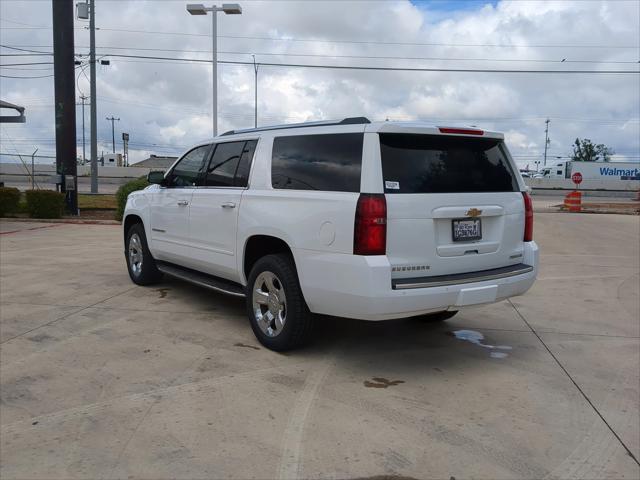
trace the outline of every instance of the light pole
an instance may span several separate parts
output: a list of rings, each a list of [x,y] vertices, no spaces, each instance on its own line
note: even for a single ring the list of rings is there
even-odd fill
[[[258,65],[256,64],[255,55],[252,54],[253,60],[254,71],[255,75],[254,80],[254,127],[256,128],[258,127],[257,116],[257,112],[258,90]]]
[[[217,136],[217,12],[221,11],[227,14],[242,14],[242,7],[238,4],[224,4],[220,7],[215,6],[207,7],[201,4],[187,4],[186,9],[192,15],[207,15],[207,12],[212,12],[212,85],[213,89],[212,104],[213,130],[213,137]]]

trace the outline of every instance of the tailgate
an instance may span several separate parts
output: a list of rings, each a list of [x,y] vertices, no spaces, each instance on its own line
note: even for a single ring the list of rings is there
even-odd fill
[[[523,254],[524,204],[517,178],[502,139],[447,135],[390,133],[379,133],[384,186],[387,205],[387,255],[392,265],[393,279],[426,276],[447,275],[495,269],[521,263]]]

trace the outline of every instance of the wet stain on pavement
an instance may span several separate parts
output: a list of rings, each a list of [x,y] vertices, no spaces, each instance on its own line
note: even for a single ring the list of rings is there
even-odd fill
[[[484,336],[482,333],[472,330],[455,330],[457,331],[447,332],[447,334],[461,340],[467,341],[484,348],[491,350],[490,357],[495,358],[504,358],[509,355],[503,351],[508,350],[512,350],[512,346],[502,345],[493,345],[482,343]]]
[[[167,294],[170,290],[170,288],[159,288],[155,290],[159,293],[159,298],[166,298]]]
[[[248,348],[256,350],[260,350],[260,348],[252,345],[245,344],[238,342],[239,343],[235,343],[234,346]]]
[[[387,388],[391,386],[395,386],[406,382],[402,380],[389,380],[385,378],[379,377],[373,377],[371,381],[364,381],[364,386],[370,388]]]
[[[58,340],[54,337],[46,334],[38,334],[36,335],[31,337],[27,337],[27,339],[31,341],[41,343],[39,342],[44,342],[50,340]]]

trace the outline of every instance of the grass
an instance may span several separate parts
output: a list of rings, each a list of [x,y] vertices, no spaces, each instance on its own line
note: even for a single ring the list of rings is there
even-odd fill
[[[114,209],[115,211],[117,205],[115,195],[98,195],[78,194],[78,206],[80,210],[95,209]]]
[[[111,194],[100,194],[96,195],[84,194],[78,194],[78,207],[81,211],[86,210],[115,210],[117,205],[116,202],[115,195]],[[24,193],[22,193],[17,213],[26,213],[26,202]]]

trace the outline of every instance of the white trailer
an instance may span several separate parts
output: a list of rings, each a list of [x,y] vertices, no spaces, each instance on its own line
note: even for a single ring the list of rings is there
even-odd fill
[[[598,180],[640,180],[640,162],[592,162],[564,161],[543,168],[535,177],[550,178],[571,178],[573,173],[580,173],[583,179]]]

